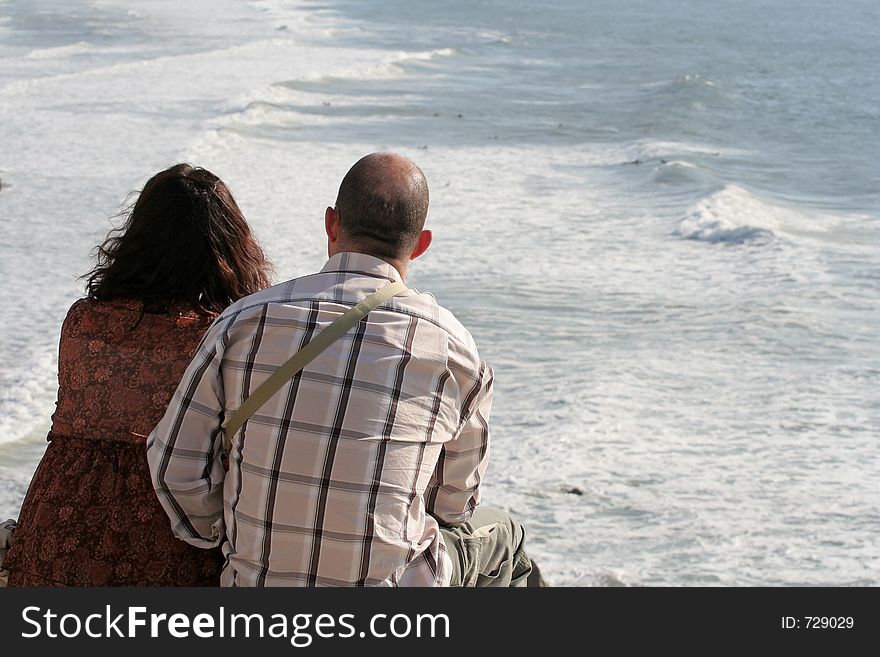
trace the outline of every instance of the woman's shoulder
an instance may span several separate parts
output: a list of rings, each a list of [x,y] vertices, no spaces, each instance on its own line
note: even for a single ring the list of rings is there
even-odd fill
[[[73,303],[68,310],[67,317],[74,316],[80,314],[86,310],[92,302],[92,300],[88,298],[80,298],[73,302]]]
[[[92,300],[87,298],[82,298],[75,301],[68,310],[62,325],[62,335],[69,332],[73,328],[77,326],[82,322],[83,318],[89,314]]]
[[[190,328],[203,331],[212,323],[217,315],[202,313],[186,304],[172,304],[166,312],[158,313],[147,311],[142,300],[130,298],[119,298],[100,300],[87,297],[75,301],[68,311],[62,330],[76,328],[78,332],[127,332],[139,329],[151,331],[161,330],[165,328],[170,330]]]
[[[65,327],[69,327],[83,325],[87,328],[95,328],[109,322],[114,323],[128,315],[133,315],[140,312],[142,305],[132,300],[97,300],[89,297],[85,297],[75,301],[68,310],[64,323]]]

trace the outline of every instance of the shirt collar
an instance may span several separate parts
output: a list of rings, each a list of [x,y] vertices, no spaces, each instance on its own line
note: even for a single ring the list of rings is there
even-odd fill
[[[322,268],[321,273],[346,271],[360,273],[387,278],[393,282],[402,281],[401,275],[393,265],[379,258],[362,253],[350,252],[341,252],[331,257]]]

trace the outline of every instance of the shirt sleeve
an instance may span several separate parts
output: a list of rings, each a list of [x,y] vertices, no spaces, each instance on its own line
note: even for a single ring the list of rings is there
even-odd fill
[[[171,521],[172,530],[175,536],[196,547],[209,548],[219,545],[225,534],[223,515],[223,486],[225,471],[222,461],[223,439],[223,387],[220,368],[228,321],[216,320],[207,332],[185,372],[164,416],[147,440],[147,458],[153,486],[160,502]]]
[[[487,363],[481,362],[478,377],[465,399],[462,414],[463,419],[456,437],[444,444],[426,494],[427,511],[441,523],[448,526],[457,526],[469,520],[480,502],[482,481],[488,464],[490,437],[488,424],[492,401],[493,370]]]

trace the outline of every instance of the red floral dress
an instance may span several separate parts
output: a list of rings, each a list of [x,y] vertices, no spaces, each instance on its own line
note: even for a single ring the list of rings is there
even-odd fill
[[[24,501],[13,544],[3,565],[11,570],[9,586],[218,586],[223,560],[219,551],[193,547],[174,537],[168,520],[152,488],[145,453],[145,439],[161,418],[211,319],[180,307],[167,314],[142,313],[142,302],[131,300],[96,301],[84,299],[73,304],[62,327],[59,355],[59,391],[47,448]]]

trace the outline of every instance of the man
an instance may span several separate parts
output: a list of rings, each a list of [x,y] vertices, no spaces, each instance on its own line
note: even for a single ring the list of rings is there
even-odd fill
[[[488,421],[492,395],[493,369],[480,359],[470,333],[430,295],[409,288],[378,307],[283,386],[234,434],[225,472],[222,425],[262,382],[339,316],[380,288],[406,277],[409,261],[421,256],[431,244],[432,232],[423,229],[428,207],[428,185],[420,168],[397,154],[376,153],[359,160],[342,180],[335,207],[324,212],[329,260],[319,273],[288,281],[238,301],[222,313],[205,336],[164,417],[148,440],[148,459],[155,488],[178,538],[205,549],[223,543],[227,561],[222,577],[223,586],[422,586],[525,585],[530,569],[520,525],[503,512],[479,507],[480,489],[489,454]]]

